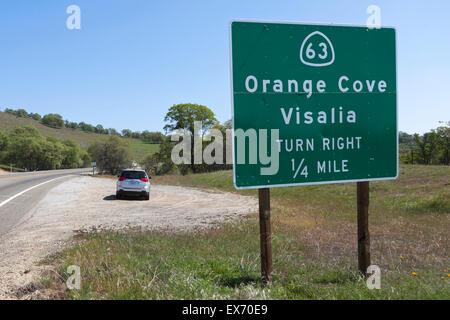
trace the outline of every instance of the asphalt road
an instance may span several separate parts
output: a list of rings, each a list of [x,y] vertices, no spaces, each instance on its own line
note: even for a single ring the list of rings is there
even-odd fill
[[[68,170],[58,170],[8,174],[0,175],[0,236],[6,233],[14,227],[25,220],[36,205],[52,188],[61,183],[74,176],[78,176],[84,172],[89,172],[89,169],[72,169]]]

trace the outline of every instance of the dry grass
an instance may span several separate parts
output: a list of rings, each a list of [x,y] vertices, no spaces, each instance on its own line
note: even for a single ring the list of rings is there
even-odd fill
[[[450,227],[449,193],[450,167],[402,166],[399,180],[371,183],[370,223],[372,263],[381,267],[381,290],[369,290],[357,271],[356,207],[355,184],[345,184],[271,189],[274,271],[274,284],[265,288],[259,284],[259,242],[257,214],[250,215],[247,221],[222,226],[217,229],[185,234],[176,234],[161,232],[137,232],[86,234],[82,243],[64,251],[53,263],[59,268],[62,278],[66,278],[65,269],[70,264],[81,265],[84,286],[81,291],[66,291],[66,298],[77,299],[95,298],[102,299],[297,299],[450,299],[450,270],[448,234]],[[212,190],[237,192],[232,185],[231,171],[200,175],[154,177],[153,183],[174,184]],[[255,190],[245,190],[238,193],[256,195]],[[57,287],[58,283],[52,282],[48,287]]]
[[[391,266],[395,268],[398,263],[411,270],[417,268],[439,270],[447,268],[450,264],[448,253],[449,247],[448,236],[450,228],[450,168],[445,166],[401,166],[399,179],[392,181],[379,181],[370,183],[370,223],[372,254],[372,262],[388,270]],[[325,263],[329,258],[332,262],[338,257],[355,261],[356,245],[356,187],[355,183],[271,189],[272,220],[274,232],[285,234],[309,248],[308,253],[312,259],[322,259]],[[232,171],[224,171],[206,175],[170,176],[154,177],[154,182],[183,185],[201,188],[213,188],[229,191],[256,195],[256,191],[235,191],[232,185]]]

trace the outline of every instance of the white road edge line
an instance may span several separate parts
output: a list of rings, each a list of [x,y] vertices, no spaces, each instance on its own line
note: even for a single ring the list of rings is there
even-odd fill
[[[4,205],[18,197],[31,190],[38,187],[43,185],[61,178],[66,177],[66,175],[63,176],[49,180],[31,187],[26,189],[7,199],[0,203],[0,207],[4,206]]]

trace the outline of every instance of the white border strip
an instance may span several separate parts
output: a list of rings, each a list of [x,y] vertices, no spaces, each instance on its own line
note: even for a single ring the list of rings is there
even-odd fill
[[[58,177],[44,182],[26,189],[7,199],[0,203],[0,207],[1,207],[18,197],[31,190],[43,185],[61,178],[66,177],[66,175],[60,177]]]
[[[397,31],[395,27],[389,26],[383,26],[384,29],[394,29],[395,39],[395,55],[396,77],[396,135],[397,139],[396,144],[397,148],[396,152],[397,156],[397,167],[396,176],[392,177],[384,177],[364,179],[342,180],[325,181],[300,183],[266,185],[259,185],[243,187],[239,187],[236,185],[235,156],[235,138],[234,133],[235,129],[234,122],[234,97],[233,80],[232,37],[232,26],[233,22],[265,23],[280,24],[312,25],[323,26],[359,27],[367,28],[367,25],[347,24],[317,23],[282,21],[253,20],[249,19],[232,19],[229,24],[229,51],[230,67],[231,89],[232,124],[232,145],[233,167],[233,184],[235,188],[239,190],[248,189],[254,189],[278,187],[300,186],[309,185],[329,184],[353,182],[380,181],[381,180],[394,180],[398,178],[399,174],[399,153],[398,130],[398,116],[399,112],[398,97],[398,72],[397,49],[398,45],[397,38]]]

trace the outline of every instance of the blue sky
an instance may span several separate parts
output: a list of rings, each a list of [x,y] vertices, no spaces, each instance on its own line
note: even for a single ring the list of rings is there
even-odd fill
[[[201,0],[180,1],[126,0],[39,0],[5,0],[0,2],[0,107],[21,108],[42,114],[59,113],[66,119],[104,125],[118,129],[147,130],[162,130],[164,115],[172,104],[187,102],[202,104],[211,108],[221,122],[231,118],[228,26],[231,19],[245,19],[354,24],[365,25],[367,18],[366,8],[372,3],[381,7],[382,25],[397,27],[398,70],[399,130],[422,133],[438,126],[438,120],[450,121],[450,72],[449,1],[349,1]],[[81,8],[81,30],[67,30],[66,25],[66,8],[74,3]]]

